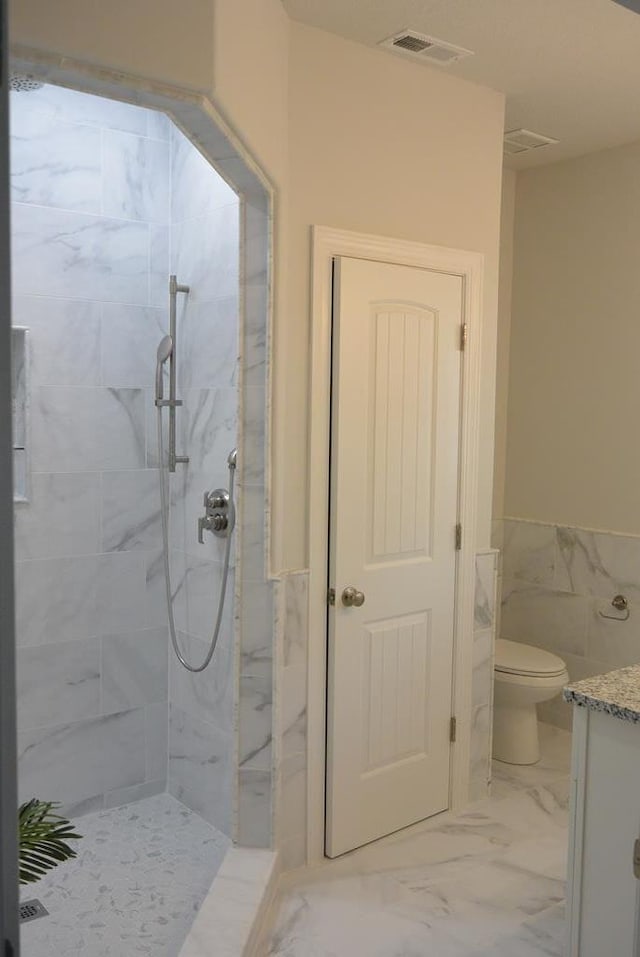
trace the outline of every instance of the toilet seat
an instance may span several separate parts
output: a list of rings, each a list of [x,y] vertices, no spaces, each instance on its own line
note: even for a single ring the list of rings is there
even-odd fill
[[[495,643],[495,671],[509,675],[519,675],[536,678],[549,678],[563,675],[567,671],[564,661],[552,653],[536,647],[503,639],[497,639]]]

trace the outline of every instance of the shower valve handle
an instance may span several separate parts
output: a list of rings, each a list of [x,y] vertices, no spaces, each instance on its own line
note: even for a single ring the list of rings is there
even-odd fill
[[[203,503],[205,508],[205,515],[198,518],[198,540],[200,544],[204,544],[204,530],[208,531],[219,537],[224,537],[228,534],[230,497],[229,492],[225,489],[218,488],[204,493]]]

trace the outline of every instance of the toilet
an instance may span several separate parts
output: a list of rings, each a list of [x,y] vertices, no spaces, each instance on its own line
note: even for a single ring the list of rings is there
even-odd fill
[[[568,682],[569,678],[565,662],[559,657],[547,651],[530,645],[498,638],[495,644],[493,757],[500,761],[517,765],[528,765],[536,763],[540,757],[536,704],[554,698]]]

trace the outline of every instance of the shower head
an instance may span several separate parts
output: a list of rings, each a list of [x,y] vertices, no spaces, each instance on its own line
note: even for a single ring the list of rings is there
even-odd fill
[[[156,396],[156,403],[163,401],[163,365],[173,353],[173,340],[171,336],[165,335],[160,342],[157,349],[156,384],[155,388]]]
[[[173,340],[171,336],[165,335],[159,343],[157,351],[157,361],[161,366],[170,357],[173,351]]]

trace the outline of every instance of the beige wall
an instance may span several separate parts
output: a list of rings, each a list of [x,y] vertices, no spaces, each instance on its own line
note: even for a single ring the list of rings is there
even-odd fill
[[[505,168],[503,172],[498,302],[497,355],[496,379],[494,479],[493,494],[493,518],[500,521],[504,514],[504,503],[506,470],[510,335],[511,319],[516,186],[516,172]]]
[[[278,188],[274,401],[274,569],[307,565],[306,539],[308,388],[309,346],[309,226],[315,223],[479,251],[485,254],[485,322],[482,346],[481,461],[477,547],[488,545],[491,513],[498,260],[503,96],[447,75],[288,21],[278,0],[156,0],[113,0],[107,7],[92,0],[13,0],[13,40],[183,86],[213,91],[213,98]]]
[[[640,401],[640,270],[637,263],[640,246],[640,142],[518,174],[516,213],[505,514],[546,522],[640,534],[640,443],[637,438]]]

